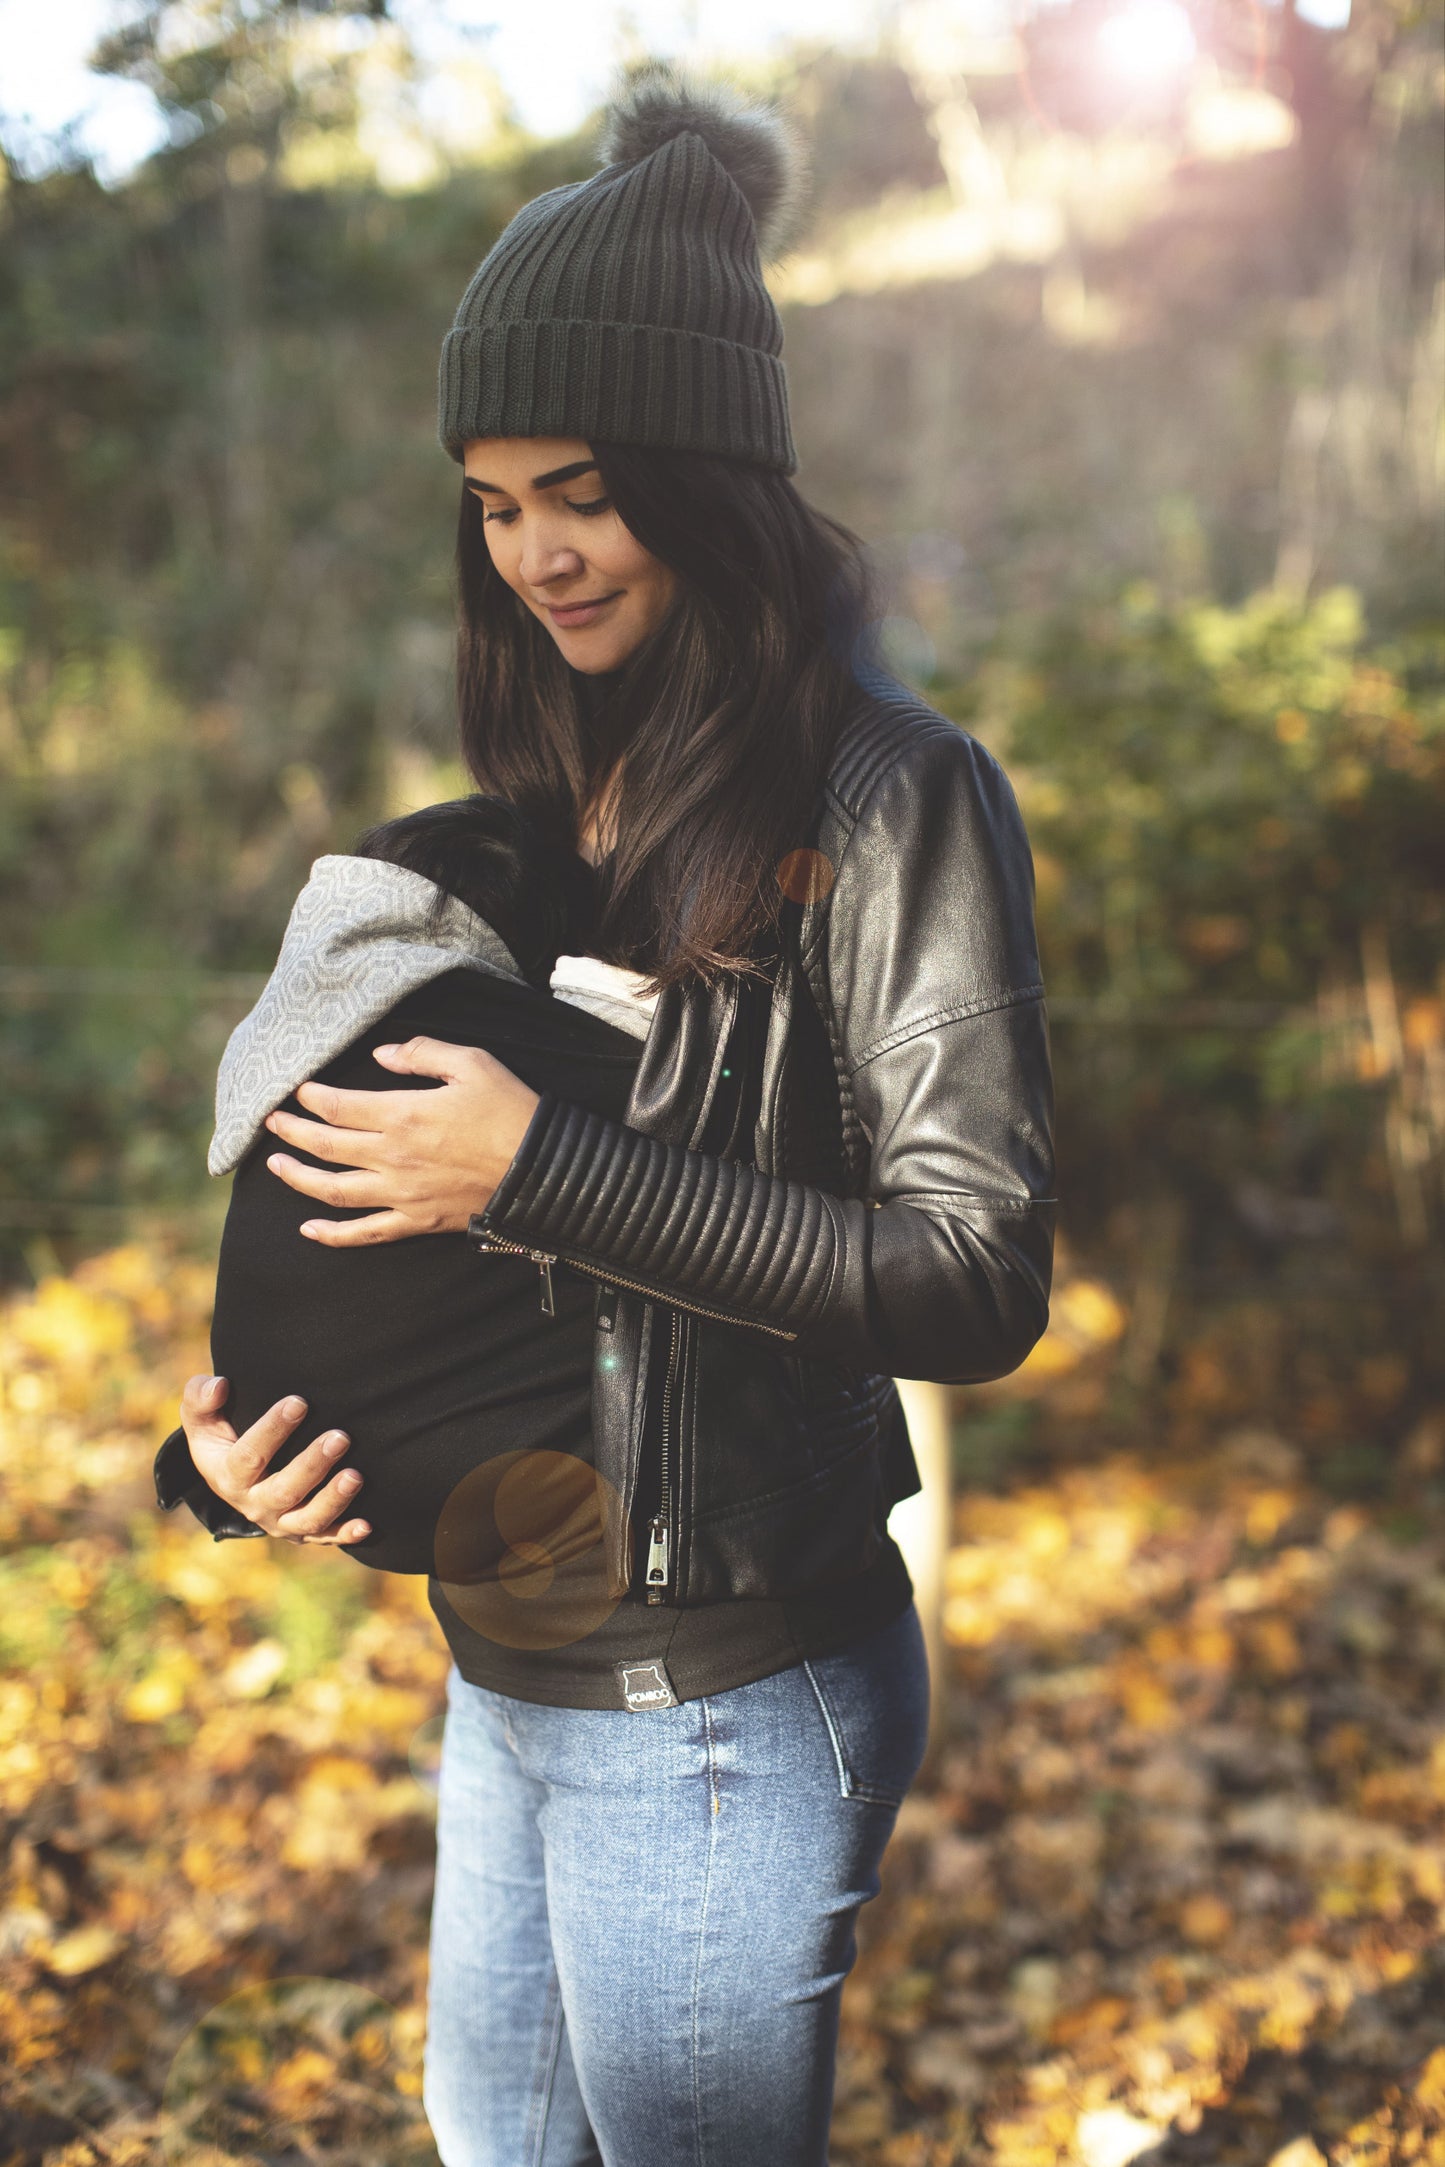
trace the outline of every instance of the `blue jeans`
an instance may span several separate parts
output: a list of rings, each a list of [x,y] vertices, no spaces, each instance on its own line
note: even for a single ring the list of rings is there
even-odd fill
[[[841,1988],[854,1959],[856,1914],[878,1890],[881,1855],[926,1746],[929,1672],[913,1605],[897,1621],[844,1650],[709,1697],[641,1714],[531,1705],[467,1684],[452,1667],[441,1766],[424,2101],[444,2167],[825,2167]]]

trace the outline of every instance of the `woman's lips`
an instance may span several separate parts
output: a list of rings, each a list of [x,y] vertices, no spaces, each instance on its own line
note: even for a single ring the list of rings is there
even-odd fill
[[[546,605],[555,623],[568,628],[584,625],[593,622],[613,600],[617,599],[621,589],[613,593],[586,602],[569,605]]]

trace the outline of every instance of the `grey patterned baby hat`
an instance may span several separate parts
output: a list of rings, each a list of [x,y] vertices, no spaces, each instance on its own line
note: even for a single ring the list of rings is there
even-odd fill
[[[521,983],[529,981],[491,925],[433,882],[389,861],[338,854],[319,856],[293,908],[275,969],[254,1008],[233,1031],[218,1067],[215,1129],[207,1157],[208,1172],[218,1177],[234,1170],[261,1133],[266,1117],[408,993],[453,969],[467,967]]]

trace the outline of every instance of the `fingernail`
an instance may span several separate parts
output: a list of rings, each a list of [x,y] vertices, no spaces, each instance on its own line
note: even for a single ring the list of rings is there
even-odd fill
[[[394,1055],[400,1050],[396,1044],[386,1044],[375,1047],[374,1052],[375,1056]]]
[[[336,1457],[343,1453],[346,1449],[349,1441],[345,1434],[337,1433],[322,1440],[322,1450],[327,1456]]]
[[[360,1486],[362,1478],[356,1470],[345,1470],[339,1478],[340,1487],[346,1491],[353,1491]]]
[[[319,1225],[315,1222],[306,1222],[301,1225],[299,1232],[309,1238],[316,1238],[319,1232]]]
[[[359,1539],[368,1535],[372,1532],[370,1524],[365,1522],[361,1522],[354,1525],[348,1532],[348,1539]]]
[[[285,1415],[292,1418],[298,1418],[306,1412],[306,1402],[298,1397],[291,1396],[284,1401],[282,1410]]]

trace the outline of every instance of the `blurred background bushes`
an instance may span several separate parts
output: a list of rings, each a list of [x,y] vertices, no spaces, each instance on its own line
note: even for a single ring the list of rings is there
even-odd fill
[[[885,576],[894,666],[1003,756],[1020,789],[1035,846],[1059,1085],[1064,1251],[1117,1286],[1130,1319],[1108,1410],[1123,1422],[1181,1383],[1206,1414],[1278,1404],[1365,1486],[1441,1390],[1437,1338],[1445,1024],[1439,961],[1445,353],[1438,21],[1396,0],[1366,0],[1343,31],[1222,1],[1195,14],[1198,51],[1182,75],[1109,84],[1082,64],[1100,11],[1074,0],[987,37],[963,10],[914,0],[881,16],[876,50],[797,47],[755,71],[797,111],[814,146],[811,226],[771,279],[783,309],[804,491],[868,538]],[[37,173],[7,161],[0,208],[0,1096],[0,1257],[13,1278],[65,1263],[159,1211],[207,1232],[220,1212],[202,1174],[215,1057],[269,962],[308,863],[378,815],[458,790],[450,691],[450,548],[458,477],[434,443],[434,357],[468,273],[521,202],[592,167],[591,137],[531,140],[483,82],[465,155],[420,137],[406,100],[412,56],[384,11],[273,5],[246,10],[144,8],[103,57],[156,92],[172,141],[122,185],[105,188],[82,161]]]

